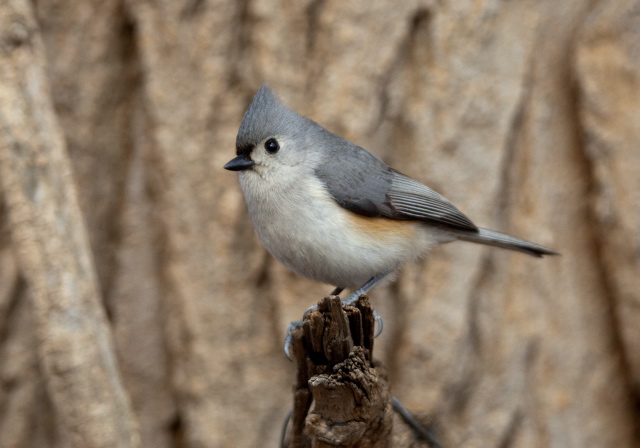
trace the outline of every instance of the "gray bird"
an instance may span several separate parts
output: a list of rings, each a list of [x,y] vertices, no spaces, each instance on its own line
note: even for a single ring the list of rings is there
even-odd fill
[[[443,196],[428,187],[389,167],[381,160],[363,148],[330,132],[315,122],[298,114],[285,106],[267,85],[263,84],[246,111],[237,135],[236,144],[237,156],[225,165],[225,169],[239,172],[240,183],[255,230],[266,249],[277,259],[298,275],[335,286],[333,294],[340,294],[345,287],[356,291],[344,302],[351,303],[382,280],[389,277],[402,265],[424,255],[431,249],[441,244],[462,240],[518,251],[537,257],[558,254],[542,246],[499,232],[478,227]],[[293,322],[289,327],[284,351],[289,358],[290,332],[301,322]],[[380,333],[382,321],[376,313]]]
[[[442,195],[392,168],[363,148],[330,132],[315,122],[298,114],[285,106],[268,86],[263,83],[246,111],[237,135],[236,144],[237,156],[225,165],[225,169],[239,172],[240,183],[255,230],[266,249],[277,259],[298,275],[335,286],[334,295],[346,288],[354,289],[353,300],[406,263],[413,261],[438,245],[458,240],[468,241],[522,252],[537,257],[558,254],[540,245],[495,231],[478,227]]]

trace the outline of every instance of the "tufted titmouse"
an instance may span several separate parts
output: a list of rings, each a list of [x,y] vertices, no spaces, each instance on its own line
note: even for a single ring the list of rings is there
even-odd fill
[[[391,168],[373,154],[351,142],[330,132],[315,122],[298,114],[285,106],[267,85],[263,84],[246,111],[236,138],[236,156],[223,167],[238,172],[250,216],[257,234],[267,250],[287,267],[302,276],[335,286],[337,294],[344,288],[358,289],[357,294],[365,293],[381,280],[404,264],[414,260],[440,244],[461,240],[514,250],[538,257],[557,254],[550,249],[506,234],[478,227],[443,196],[422,184]]]

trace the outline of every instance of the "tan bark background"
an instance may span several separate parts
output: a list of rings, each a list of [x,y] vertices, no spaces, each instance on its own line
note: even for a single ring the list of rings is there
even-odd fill
[[[499,229],[559,250],[563,256],[541,260],[460,242],[436,250],[425,260],[402,271],[396,284],[373,291],[371,298],[387,325],[375,349],[389,369],[395,394],[410,409],[433,415],[446,447],[640,447],[640,0],[395,1],[287,0],[0,0],[0,432],[0,447],[135,446],[164,448],[276,446],[281,420],[290,407],[294,368],[281,354],[285,327],[331,288],[295,277],[267,255],[253,233],[235,175],[220,168],[233,155],[235,134],[243,112],[260,83],[267,80],[293,108],[373,151],[392,165],[443,193],[479,225]]]

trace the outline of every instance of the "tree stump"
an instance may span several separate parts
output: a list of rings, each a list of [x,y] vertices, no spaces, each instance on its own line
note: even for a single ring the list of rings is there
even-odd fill
[[[372,358],[373,350],[375,319],[367,297],[363,294],[353,306],[345,306],[337,296],[329,296],[319,302],[317,308],[307,313],[302,324],[291,332],[291,351],[297,366],[297,376],[294,388],[294,405],[286,439],[283,446],[290,448],[320,448],[333,447],[356,448],[429,446],[426,441],[419,440],[407,426],[398,424],[395,430],[389,383],[385,367]]]

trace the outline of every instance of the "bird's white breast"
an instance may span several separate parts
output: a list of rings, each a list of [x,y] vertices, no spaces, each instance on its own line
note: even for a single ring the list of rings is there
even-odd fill
[[[341,287],[358,288],[374,275],[393,272],[403,263],[413,260],[435,245],[451,239],[440,231],[418,222],[396,221],[383,218],[369,218],[354,214],[338,205],[330,195],[323,184],[312,174],[281,182],[272,178],[267,181],[254,171],[240,175],[241,185],[245,195],[249,213],[257,234],[268,251],[286,266],[298,274],[318,281]]]

